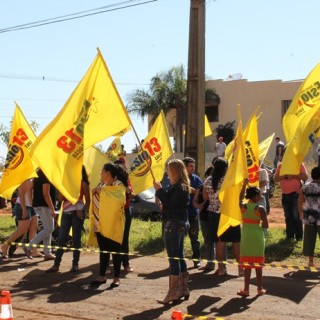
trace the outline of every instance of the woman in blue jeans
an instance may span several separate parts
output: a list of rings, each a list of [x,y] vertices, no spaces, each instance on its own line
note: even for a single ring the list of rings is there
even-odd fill
[[[182,161],[177,159],[175,159],[168,162],[167,170],[171,185],[171,186],[166,192],[162,187],[160,182],[154,181],[154,187],[156,191],[156,197],[158,197],[163,206],[163,212],[166,216],[167,220],[164,227],[164,234],[165,244],[169,261],[170,268],[169,283],[169,290],[166,296],[163,300],[156,300],[162,304],[167,304],[178,301],[179,299],[183,297],[187,300],[189,298],[190,294],[188,287],[188,278],[187,265],[184,256],[184,239],[189,227],[187,206],[190,198],[190,188],[188,176],[186,169]]]
[[[63,201],[63,210],[61,220],[61,226],[59,232],[58,247],[64,247],[68,240],[70,230],[72,227],[72,245],[75,250],[73,250],[73,257],[72,266],[70,270],[72,272],[77,272],[80,255],[81,241],[81,234],[83,226],[85,215],[88,210],[90,206],[90,194],[88,177],[84,166],[82,166],[82,176],[80,192],[79,199],[74,205],[66,199],[59,193],[59,201]],[[58,272],[64,250],[59,248],[56,252],[56,256],[54,261],[54,265],[45,272],[50,273]]]

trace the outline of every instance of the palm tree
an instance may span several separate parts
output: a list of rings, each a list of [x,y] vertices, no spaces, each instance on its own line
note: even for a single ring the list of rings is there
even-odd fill
[[[151,116],[151,126],[162,109],[165,115],[172,109],[176,109],[175,141],[179,141],[180,151],[182,153],[183,125],[186,121],[187,95],[187,84],[186,73],[182,64],[176,67],[172,67],[169,71],[156,74],[151,80],[149,90],[134,90],[128,97],[129,102],[127,106],[128,112],[137,114],[142,117]],[[220,103],[220,99],[213,89],[207,89],[206,97],[210,100],[218,99]]]

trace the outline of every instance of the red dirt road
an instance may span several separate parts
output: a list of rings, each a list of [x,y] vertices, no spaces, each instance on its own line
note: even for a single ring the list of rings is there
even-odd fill
[[[250,298],[242,298],[236,295],[237,290],[243,287],[243,278],[237,277],[237,267],[231,264],[227,266],[229,276],[219,277],[212,272],[203,272],[196,269],[190,268],[190,279],[189,284],[191,292],[190,299],[173,306],[162,306],[156,302],[156,298],[163,298],[168,287],[168,261],[164,258],[153,256],[149,257],[135,256],[131,257],[131,264],[134,268],[134,272],[127,274],[121,273],[121,284],[119,288],[110,289],[111,277],[105,285],[95,288],[89,286],[90,281],[94,280],[98,272],[98,253],[86,252],[81,254],[79,273],[69,273],[72,257],[71,251],[64,254],[59,274],[46,274],[45,270],[51,267],[52,263],[41,259],[27,260],[20,247],[15,257],[9,260],[0,260],[0,289],[10,291],[15,319],[34,320],[47,319],[51,320],[74,319],[92,320],[103,319],[120,319],[131,320],[158,319],[169,320],[173,310],[181,310],[184,315],[202,316],[206,319],[213,319],[219,317],[225,319],[285,320],[316,319],[320,320],[319,298],[320,294],[320,273],[298,270],[290,270],[286,268],[264,268],[264,286],[269,292],[265,295],[260,297],[256,296],[255,276],[251,277]],[[273,209],[269,217],[270,227],[284,225],[282,209]],[[194,265],[190,260],[188,266]]]

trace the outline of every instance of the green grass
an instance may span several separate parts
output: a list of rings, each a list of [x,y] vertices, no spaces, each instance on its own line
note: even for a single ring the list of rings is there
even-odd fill
[[[133,219],[132,222],[130,234],[130,252],[140,255],[156,255],[164,257],[166,256],[162,234],[162,227],[161,222],[142,221],[137,219]],[[267,263],[278,262],[297,265],[306,262],[306,257],[302,257],[302,242],[290,241],[286,240],[285,231],[283,228],[274,228],[269,229],[269,233],[266,239],[266,249],[265,254]],[[15,230],[14,219],[7,215],[4,216],[0,215],[0,241],[4,241],[9,234]],[[192,257],[192,253],[189,236],[185,238],[185,249],[186,257],[188,258]],[[86,245],[88,237],[88,219],[85,222],[85,231],[82,236],[82,244]],[[316,259],[320,259],[320,241],[317,241],[316,245],[315,254]],[[231,248],[229,248],[228,253],[230,253],[228,258],[232,259]],[[200,231],[200,241],[203,245],[203,239]],[[204,249],[202,246],[202,256],[205,257]]]
[[[4,241],[2,240],[4,239],[16,229],[15,222],[14,218],[13,218],[9,215],[0,215],[0,241]]]

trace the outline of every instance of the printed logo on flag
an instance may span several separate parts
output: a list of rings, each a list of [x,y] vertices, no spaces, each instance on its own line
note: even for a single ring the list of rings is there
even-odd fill
[[[5,163],[5,174],[9,174],[7,173],[11,170],[13,170],[19,166],[23,160],[25,156],[25,154],[23,148],[27,149],[31,147],[32,143],[28,137],[25,131],[21,128],[19,128],[16,132],[10,144],[9,143],[8,151]]]
[[[88,121],[89,117],[89,111],[92,104],[87,100],[85,100],[77,118],[74,122],[74,126],[65,132],[57,141],[57,146],[62,149],[65,153],[70,154],[76,159],[82,158],[83,150],[83,146],[84,124]]]
[[[132,165],[131,166],[131,173],[135,176],[140,177],[146,175],[149,171],[152,165],[153,161],[157,163],[157,162],[162,161],[162,148],[157,138],[153,137],[148,140],[148,141],[144,142],[143,149],[143,151],[140,151],[133,161]]]
[[[319,100],[320,98],[320,81],[317,81],[301,92],[300,97],[298,101],[298,107],[299,107],[295,114],[298,117],[303,110],[300,108],[304,105],[308,107],[313,108]]]
[[[250,141],[246,140],[248,141],[245,141],[245,146],[247,162],[248,174],[248,178],[250,183],[254,183],[258,181],[259,181],[259,167],[257,164],[257,160],[252,149],[252,147]]]

